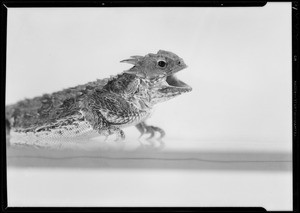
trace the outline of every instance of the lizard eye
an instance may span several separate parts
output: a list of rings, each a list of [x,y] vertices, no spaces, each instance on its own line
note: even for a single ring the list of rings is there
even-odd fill
[[[167,66],[166,65],[166,62],[164,61],[158,61],[158,66],[163,67]]]

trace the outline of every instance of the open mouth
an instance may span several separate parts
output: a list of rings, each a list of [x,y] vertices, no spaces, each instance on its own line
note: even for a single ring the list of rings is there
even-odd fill
[[[193,89],[191,87],[182,81],[177,78],[174,74],[171,75],[167,76],[166,81],[170,87],[175,89],[175,87],[178,91],[185,92],[189,92]]]
[[[170,86],[177,87],[181,87],[186,88],[191,87],[185,83],[177,78],[173,73],[172,75],[168,76],[167,75],[166,81]]]
[[[174,87],[180,88],[185,90],[190,91],[192,89],[189,85],[182,81],[178,79],[175,75],[175,73],[176,73],[188,67],[187,66],[182,60],[181,65],[177,70],[173,70],[173,72],[168,75],[166,79],[166,83],[167,82],[169,86]]]
[[[192,89],[189,85],[182,81],[178,79],[175,75],[175,73],[176,73],[186,68],[187,68],[187,64],[186,66],[182,61],[181,67],[178,69],[174,71],[167,76],[166,81],[170,87],[177,88],[181,91],[187,92],[192,90]]]

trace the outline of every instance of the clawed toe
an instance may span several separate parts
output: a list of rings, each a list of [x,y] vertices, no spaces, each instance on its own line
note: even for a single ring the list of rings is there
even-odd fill
[[[160,133],[160,135],[159,139],[162,139],[165,135],[165,131],[162,129],[161,128],[152,126],[152,127],[155,131]]]
[[[145,134],[150,134],[149,138],[148,136],[147,139],[147,140],[152,139],[155,135],[156,131],[157,132],[160,134],[159,139],[162,139],[165,135],[165,131],[158,127],[154,126],[149,126],[147,125],[143,122],[137,125],[136,126],[138,130],[139,130],[141,134],[139,138],[139,139]]]
[[[152,126],[148,126],[147,128],[146,126],[146,135],[148,133],[149,134],[151,135],[146,139],[150,139],[154,137],[155,133],[154,128]]]
[[[124,131],[118,128],[114,127],[110,127],[110,128],[99,130],[99,132],[100,134],[105,136],[104,142],[106,142],[109,136],[114,134],[116,135],[116,139],[114,140],[115,142],[124,141],[125,139],[125,135]]]
[[[165,135],[165,131],[158,127],[152,126],[148,126],[147,129],[146,133],[150,133],[151,135],[146,139],[150,139],[153,138],[156,132],[158,132],[160,134],[159,139],[162,139]]]
[[[117,142],[126,140],[125,139],[125,135],[123,131],[122,130],[118,130],[117,132],[117,136],[115,140]]]

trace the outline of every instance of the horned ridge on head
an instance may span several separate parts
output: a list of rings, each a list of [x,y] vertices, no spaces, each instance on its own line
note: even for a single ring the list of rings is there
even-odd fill
[[[133,56],[129,59],[122,60],[121,62],[125,62],[134,65],[133,67],[126,71],[124,72],[127,73],[134,74],[140,77],[147,78],[151,78],[170,75],[178,71],[187,67],[181,58],[175,54],[169,51],[161,50],[159,50],[156,54],[150,53],[144,56]]]

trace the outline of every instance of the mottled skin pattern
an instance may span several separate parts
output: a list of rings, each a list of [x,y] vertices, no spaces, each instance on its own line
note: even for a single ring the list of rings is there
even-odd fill
[[[182,59],[173,53],[161,50],[154,54],[148,54],[145,56],[133,56],[129,59],[121,61],[133,64],[132,68],[120,74],[110,78],[96,81],[62,90],[58,92],[20,101],[12,105],[6,106],[6,122],[7,132],[19,133],[25,136],[32,135],[41,138],[46,138],[90,136],[102,135],[107,136],[116,134],[118,140],[123,140],[125,137],[122,127],[135,125],[142,135],[148,132],[152,138],[156,132],[160,133],[160,137],[164,137],[165,133],[161,128],[153,126],[146,125],[145,121],[149,116],[154,105],[161,102],[168,100],[181,94],[192,90],[191,87],[176,78],[173,74],[187,67]]]

